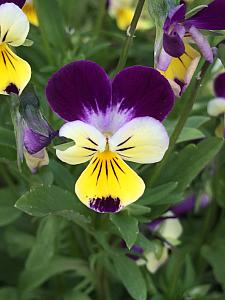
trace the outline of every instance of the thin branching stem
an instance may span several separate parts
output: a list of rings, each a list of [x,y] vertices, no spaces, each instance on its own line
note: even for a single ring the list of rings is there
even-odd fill
[[[133,18],[130,26],[129,27],[127,31],[127,36],[124,42],[124,43],[119,60],[118,64],[115,70],[115,74],[122,70],[125,66],[127,61],[128,56],[130,47],[136,30],[137,26],[139,20],[144,6],[145,0],[139,0],[137,4]]]

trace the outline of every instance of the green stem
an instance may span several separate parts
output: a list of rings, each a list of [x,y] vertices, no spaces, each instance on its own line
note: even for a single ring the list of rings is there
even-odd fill
[[[146,0],[139,0],[136,7],[135,11],[130,27],[129,27],[127,32],[127,36],[124,42],[124,43],[119,60],[119,61],[114,74],[118,73],[120,71],[125,67],[129,51],[132,41],[133,40],[137,25],[142,12],[145,1]]]
[[[99,6],[98,10],[98,14],[95,28],[95,32],[96,36],[98,36],[100,31],[101,30],[104,18],[106,9],[106,5],[105,0],[98,0]]]
[[[174,130],[170,139],[170,144],[168,149],[163,159],[156,167],[152,176],[151,177],[151,185],[154,185],[160,175],[162,170],[167,162],[182,131],[190,113],[191,113],[194,104],[196,100],[203,81],[206,74],[210,65],[208,62],[205,62],[202,68],[200,75],[196,80],[191,93],[190,96],[185,99],[185,102],[180,114],[180,117]]]

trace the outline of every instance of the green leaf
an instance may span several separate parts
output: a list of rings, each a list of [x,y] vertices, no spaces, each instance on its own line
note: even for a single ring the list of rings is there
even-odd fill
[[[66,53],[66,48],[68,45],[67,35],[65,31],[65,25],[64,20],[57,1],[53,0],[36,0],[34,1],[37,12],[39,21],[39,26],[45,43],[51,44],[47,46],[47,52],[49,49],[48,47],[52,47],[52,55],[57,56],[57,51],[61,51],[62,53]]]
[[[26,262],[26,266],[25,266],[27,270],[35,270],[35,269],[40,267],[40,260],[43,266],[47,264],[51,259],[53,256],[55,252],[55,242],[59,227],[59,221],[57,217],[53,216],[49,216],[49,217],[41,222],[38,231],[36,241],[28,257]]]
[[[202,116],[192,116],[190,117],[189,117],[186,123],[186,127],[193,128],[198,128],[210,120],[210,117]]]
[[[186,142],[186,141],[190,141],[198,139],[201,139],[205,137],[205,135],[199,130],[198,129],[185,127],[182,132],[180,136],[177,141],[177,143]]]
[[[151,240],[147,238],[141,233],[139,233],[136,243],[142,248],[143,248],[145,252],[153,252],[151,251],[155,252],[156,248],[156,243]]]
[[[204,138],[206,136],[200,130],[195,128],[189,127],[185,126],[187,127],[184,127],[176,143],[180,143],[182,142],[189,141],[193,140],[200,139]],[[175,125],[170,122],[168,123],[167,121],[167,125],[166,128],[170,137],[172,133],[173,133]],[[197,120],[195,120],[195,121],[197,125]],[[190,120],[189,123],[191,122]],[[200,124],[200,121],[199,122]]]
[[[157,203],[163,204],[167,204],[168,197],[177,187],[177,182],[171,182],[164,184],[154,188],[150,188],[148,187],[145,192],[141,199],[137,202],[142,205],[146,205],[159,204]]]
[[[225,288],[225,271],[224,264],[220,262],[224,262],[225,244],[225,239],[219,239],[212,244],[213,245],[207,246],[203,246],[202,250],[202,254],[204,258],[208,261],[208,263],[212,266],[214,274],[218,282]]]
[[[58,187],[54,186],[48,187],[44,186],[35,188],[24,194],[16,203],[16,207],[21,210],[31,215],[38,217],[43,217],[52,214],[61,215],[65,217],[65,213],[73,214],[73,221],[80,225],[80,223],[90,223],[89,210],[79,201],[77,197],[69,192],[62,189]]]
[[[53,148],[57,150],[64,151],[71,147],[75,145],[75,142],[73,141],[71,142],[65,143],[58,145],[54,146]]]
[[[71,292],[64,297],[63,300],[91,300],[91,298],[87,295],[83,293],[77,291],[73,291]]]
[[[17,210],[14,206],[15,201],[17,194],[15,191],[15,190],[9,188],[7,189],[1,189],[0,192],[0,226],[4,226],[9,224],[13,222],[19,218],[21,214],[21,212]]]
[[[218,48],[218,56],[222,63],[225,68],[225,44],[220,44]]]
[[[16,229],[13,227],[8,227],[5,231],[4,236],[4,240],[6,247],[8,254],[9,252],[10,257],[19,257],[24,255],[25,254],[27,255],[33,246],[35,242],[35,238],[32,235],[20,230]]]
[[[151,212],[151,208],[149,208],[149,207],[136,204],[132,204],[130,205],[126,208],[126,209],[130,215],[135,216],[143,216],[141,215],[149,214]]]
[[[76,178],[70,173],[68,169],[64,167],[61,163],[54,160],[50,160],[50,162],[49,166],[48,166],[53,173],[54,175],[54,182],[61,187],[71,192],[74,192],[74,187]]]
[[[0,145],[8,146],[11,147],[15,149],[16,147],[15,143],[15,139],[14,132],[10,130],[6,129],[2,127],[0,127]]]
[[[223,144],[223,140],[218,138],[213,137],[207,139],[196,145],[191,144],[186,147],[180,152],[174,154],[172,158],[165,167],[166,172],[162,173],[160,182],[161,184],[168,181],[168,179],[174,178],[172,180],[179,182],[175,192],[182,192],[209,163],[217,154],[220,150]]]
[[[34,43],[32,40],[28,39],[26,39],[22,46],[27,47],[31,47]]]
[[[122,238],[125,240],[126,244],[129,249],[133,246],[136,241],[138,233],[139,233],[138,222],[139,221],[135,218],[129,215],[127,211],[124,211],[119,213],[110,215],[110,219],[115,225],[120,233]]]
[[[0,300],[17,300],[19,299],[17,294],[17,290],[15,288],[9,287],[3,287],[1,288],[0,289]]]
[[[156,24],[160,24],[166,17],[171,9],[178,5],[179,1],[177,0],[148,0],[148,4],[149,12],[152,18],[155,20]]]
[[[196,14],[203,9],[208,7],[208,5],[199,5],[195,7],[191,10],[187,12],[185,17],[186,19],[191,17]]]
[[[22,293],[26,293],[36,288],[41,285],[50,278],[58,274],[60,274],[67,271],[73,271],[81,276],[83,276],[88,275],[89,271],[85,262],[81,260],[72,258],[57,256],[56,256],[52,258],[52,259],[48,264],[42,265],[40,260],[39,262],[40,266],[40,267],[36,269],[32,270],[33,269],[26,270],[21,274],[20,281],[20,289],[24,292]]]
[[[136,300],[146,300],[147,298],[147,292],[146,283],[141,272],[139,268],[134,261],[133,261],[125,256],[115,256],[113,259],[115,268],[118,275],[121,281],[126,288],[132,298]]]

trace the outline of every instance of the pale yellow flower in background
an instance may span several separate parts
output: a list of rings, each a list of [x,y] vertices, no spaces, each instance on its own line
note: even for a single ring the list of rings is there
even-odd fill
[[[109,9],[109,13],[111,17],[115,19],[118,27],[122,30],[126,30],[129,26],[131,23],[135,10],[135,1],[131,0],[111,0],[110,2]],[[153,23],[148,12],[146,7],[145,7],[142,14],[140,19],[139,20],[137,27],[138,30],[145,30],[149,29],[153,27]]]
[[[35,7],[34,6],[33,0],[27,0],[22,10],[23,10],[23,11],[27,16],[30,23],[35,26],[38,26],[39,24],[38,18]]]

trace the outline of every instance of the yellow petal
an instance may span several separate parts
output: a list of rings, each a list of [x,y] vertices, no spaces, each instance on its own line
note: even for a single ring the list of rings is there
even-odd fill
[[[87,206],[96,211],[103,213],[116,212],[120,210],[124,207],[136,201],[144,193],[145,185],[143,181],[117,154],[109,151],[106,151],[101,153],[97,153],[93,158],[76,183],[75,187],[75,191],[80,200]]]
[[[16,90],[20,93],[21,93],[28,83],[31,77],[31,69],[28,63],[16,55],[6,44],[2,44],[1,46],[0,44],[0,71],[1,69],[0,76],[0,94],[7,94],[13,91],[14,93]]]
[[[200,55],[198,51],[197,51],[188,44],[186,42],[185,47],[185,52],[181,57],[177,58],[172,58],[171,62],[169,66],[166,71],[160,71],[160,73],[168,79],[176,95],[182,92],[180,87],[179,84],[177,84],[176,80],[178,80],[186,87],[188,86],[193,76],[198,65],[200,59]]]
[[[33,1],[26,1],[26,2],[23,8],[23,11],[27,16],[30,23],[35,26],[39,26],[39,23],[37,13],[35,8],[33,4]]]

